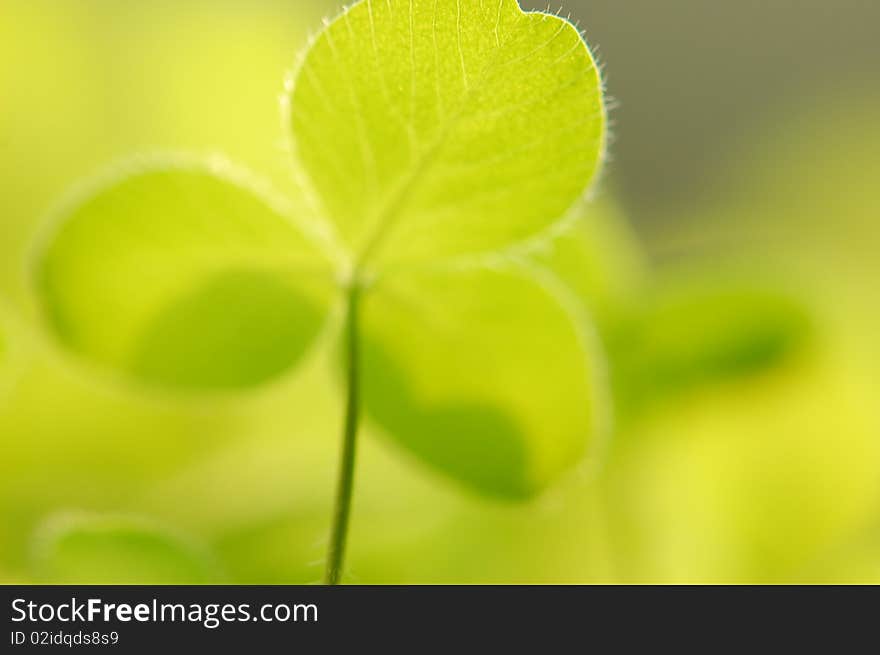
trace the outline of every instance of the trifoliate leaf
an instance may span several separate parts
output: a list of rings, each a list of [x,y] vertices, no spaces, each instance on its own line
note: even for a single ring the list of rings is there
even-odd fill
[[[572,24],[551,14],[522,12],[515,0],[365,0],[351,7],[325,29],[310,48],[296,74],[288,100],[288,123],[296,156],[319,207],[361,263],[421,263],[425,260],[497,249],[530,236],[557,221],[584,191],[596,172],[604,144],[605,119],[599,74],[585,42]]]
[[[57,584],[202,584],[216,582],[218,578],[217,568],[211,557],[199,546],[172,531],[143,520],[133,518],[84,514],[65,514],[51,518],[37,532],[34,545],[34,566],[39,577],[46,582]]]
[[[362,351],[363,398],[368,415],[401,444],[434,467],[482,492],[503,497],[518,498],[532,495],[580,457],[597,436],[596,423],[603,409],[594,398],[601,363],[591,335],[556,295],[558,290],[521,272],[473,269],[450,273],[428,273],[384,282],[364,297],[362,309],[363,345]]]
[[[36,261],[36,276],[41,299],[54,329],[72,350],[160,386],[202,389],[242,387],[262,382],[282,372],[302,355],[321,325],[332,278],[327,263],[267,193],[259,192],[253,182],[220,166],[159,160],[142,166],[133,166],[98,188],[85,194],[61,211],[54,230]]]

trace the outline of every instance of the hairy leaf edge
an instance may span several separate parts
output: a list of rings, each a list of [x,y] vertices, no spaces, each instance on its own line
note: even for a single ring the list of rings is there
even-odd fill
[[[610,130],[609,111],[616,106],[608,97],[603,65],[586,38],[586,32],[570,17],[544,10],[523,10],[520,0],[516,0],[519,11],[525,16],[534,15],[549,17],[564,22],[576,31],[592,65],[600,95],[600,140],[598,157],[592,178],[570,207],[559,216],[547,227],[528,237],[503,248],[472,253],[462,257],[446,258],[454,267],[459,265],[459,260],[479,260],[484,257],[508,253],[514,257],[535,251],[569,231],[577,221],[573,219],[580,202],[594,198],[605,175],[612,135]],[[298,145],[292,129],[292,100],[300,74],[310,51],[325,30],[338,21],[342,20],[354,7],[370,0],[357,0],[346,5],[332,18],[324,18],[320,29],[311,31],[285,76],[279,99],[283,149],[287,155],[294,179],[300,191],[309,204],[313,214],[310,218],[321,225],[321,234],[337,256],[336,261],[342,264],[341,275],[351,276],[356,262],[356,253],[349,252],[339,237],[333,224],[327,217],[309,175],[302,167],[298,152]],[[409,271],[415,267],[405,267]]]

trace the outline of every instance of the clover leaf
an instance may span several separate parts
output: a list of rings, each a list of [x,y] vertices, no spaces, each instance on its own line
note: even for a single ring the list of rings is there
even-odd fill
[[[426,260],[497,249],[531,236],[557,221],[584,191],[597,169],[604,146],[605,119],[599,74],[585,42],[572,24],[554,15],[522,12],[515,0],[495,2],[472,0],[371,0],[355,4],[318,35],[289,84],[286,119],[298,164],[307,178],[319,209],[361,264],[423,264]]]
[[[362,369],[365,409],[371,417],[407,448],[440,469],[492,495],[528,498],[580,457],[602,416],[593,398],[602,360],[585,323],[565,305],[554,286],[520,268],[513,266],[497,270],[474,268],[453,273],[433,271],[401,278],[380,286],[362,308]]]
[[[113,367],[160,386],[201,389],[223,389],[253,385],[282,372],[301,357],[322,323],[330,280],[328,266],[270,194],[249,177],[222,162],[158,156],[126,163],[67,203],[52,224],[35,266],[36,283],[52,328],[67,346],[95,361]]]
[[[352,492],[356,438],[361,409],[396,441],[432,467],[480,492],[519,499],[537,493],[584,453],[597,434],[601,362],[587,323],[554,275],[515,256],[517,247],[559,223],[592,181],[601,162],[605,141],[605,117],[599,73],[584,40],[572,23],[550,14],[522,11],[515,0],[365,0],[347,9],[314,40],[290,79],[282,106],[294,165],[309,212],[289,211],[249,176],[230,174],[224,166],[158,163],[132,168],[67,205],[36,260],[37,287],[55,331],[74,351],[156,386],[200,391],[250,386],[273,378],[299,361],[337,302],[343,305],[345,413],[339,485],[328,559],[328,583],[339,580]]]

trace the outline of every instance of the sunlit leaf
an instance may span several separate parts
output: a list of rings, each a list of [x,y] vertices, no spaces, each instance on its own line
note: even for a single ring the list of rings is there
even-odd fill
[[[83,514],[66,514],[51,518],[38,532],[34,544],[34,565],[38,576],[58,584],[203,584],[218,581],[217,566],[203,549],[171,531],[142,520],[131,518]]]
[[[520,272],[472,269],[455,273],[427,274],[385,283],[364,299],[362,367],[365,409],[396,441],[438,469],[482,491],[502,497],[525,497],[539,491],[562,470],[572,465],[597,438],[596,424],[602,411],[593,395],[601,365],[590,335],[556,296],[556,291]]]
[[[588,48],[575,27],[561,18],[543,13],[524,13],[514,0],[439,2],[432,0],[370,0],[356,3],[319,35],[297,71],[288,100],[289,127],[296,155],[325,218],[329,219],[360,262],[416,263],[433,258],[495,249],[523,239],[556,222],[581,194],[596,172],[603,148],[605,120],[599,75]]]
[[[229,388],[256,384],[279,374],[300,358],[321,325],[331,278],[327,264],[274,200],[243,176],[233,174],[222,166],[160,160],[131,168],[90,193],[85,193],[60,212],[55,228],[35,261],[38,289],[52,327],[69,347],[84,355],[158,385],[191,388]]]

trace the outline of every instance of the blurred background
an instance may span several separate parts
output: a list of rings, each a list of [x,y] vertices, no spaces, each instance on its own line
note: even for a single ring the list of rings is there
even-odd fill
[[[595,313],[609,356],[616,417],[612,446],[599,469],[581,467],[533,502],[511,505],[483,499],[429,472],[370,430],[363,438],[350,547],[350,581],[366,583],[461,582],[880,582],[880,199],[880,38],[880,3],[864,1],[568,0],[560,11],[578,22],[603,64],[609,95],[614,99],[612,157],[606,168],[601,202],[587,210],[587,250],[550,258]],[[28,251],[46,214],[69,188],[122,156],[144,151],[221,152],[292,193],[281,137],[278,102],[284,76],[307,38],[339,3],[301,0],[1,0],[0,13],[0,582],[189,582],[294,583],[320,580],[335,473],[339,404],[321,351],[301,370],[272,385],[219,403],[153,397],[87,370],[60,350],[40,326],[26,273]]]

